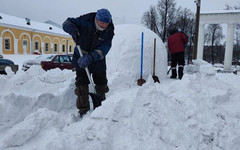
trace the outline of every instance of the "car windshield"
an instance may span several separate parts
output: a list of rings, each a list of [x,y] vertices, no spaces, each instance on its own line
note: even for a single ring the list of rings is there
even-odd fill
[[[50,56],[45,59],[48,60],[49,58],[49,60],[53,58],[55,56],[53,55]]]
[[[35,59],[38,60],[50,60],[55,56],[53,55],[41,55],[43,56],[39,56]]]

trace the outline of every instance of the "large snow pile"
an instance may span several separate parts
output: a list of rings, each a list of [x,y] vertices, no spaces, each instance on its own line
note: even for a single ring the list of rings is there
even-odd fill
[[[154,83],[151,74],[151,70],[144,69],[145,78],[147,82],[141,87],[137,86],[136,82],[137,76],[133,72],[139,73],[135,67],[140,69],[140,65],[136,62],[140,54],[140,44],[141,33],[136,33],[133,29],[134,25],[126,25],[122,26],[116,26],[116,34],[113,43],[113,47],[107,56],[109,85],[110,91],[107,95],[107,99],[103,102],[102,106],[93,111],[92,110],[84,117],[77,122],[73,116],[77,114],[77,110],[75,106],[74,83],[75,73],[67,70],[63,71],[56,69],[46,72],[39,67],[34,67],[26,72],[20,71],[15,75],[11,74],[6,76],[0,75],[0,150],[24,150],[28,149],[37,150],[141,150],[207,150],[211,149],[218,150],[238,150],[240,146],[240,109],[239,93],[240,77],[233,74],[217,74],[212,72],[213,67],[204,61],[196,60],[194,66],[188,68],[182,80],[174,80],[164,77],[166,73],[166,69],[162,69],[158,70],[159,76],[163,75],[162,79],[160,84]],[[151,49],[153,44],[151,40],[157,36],[142,27],[136,26],[136,30],[142,30],[151,43],[145,43]],[[146,54],[143,61],[151,63],[152,59],[150,53],[148,57]],[[166,55],[159,58],[161,62]],[[16,62],[20,60],[15,56]],[[128,42],[132,40],[137,43]],[[138,44],[136,41],[138,35]]]

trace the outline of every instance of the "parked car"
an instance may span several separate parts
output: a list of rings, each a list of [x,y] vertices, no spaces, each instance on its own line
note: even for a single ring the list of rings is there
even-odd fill
[[[36,55],[40,55],[42,54],[38,51],[40,50],[34,50],[33,54]]]
[[[5,69],[7,66],[11,67],[11,69],[15,74],[18,70],[18,65],[15,65],[14,62],[8,59],[4,59],[2,55],[0,55],[0,74],[6,74]]]
[[[40,66],[41,65],[41,61],[46,60],[50,60],[56,55],[52,54],[48,54],[50,55],[41,55],[32,60],[28,60],[24,61],[22,66],[22,70],[26,71],[27,70],[33,65],[39,65]]]
[[[70,70],[74,70],[74,66],[71,63],[73,55],[67,54],[69,55],[55,55],[54,58],[53,56],[51,60],[47,60],[41,61],[41,65],[44,70],[48,70],[56,68],[60,68],[61,70],[66,69]]]

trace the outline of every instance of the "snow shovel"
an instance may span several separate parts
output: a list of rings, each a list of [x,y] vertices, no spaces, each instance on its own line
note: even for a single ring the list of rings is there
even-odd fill
[[[157,82],[160,83],[159,79],[155,74],[155,64],[156,50],[156,38],[154,38],[154,52],[153,59],[154,57],[153,64],[153,76],[152,77],[154,81],[155,84]]]
[[[91,96],[93,104],[93,107],[94,109],[102,105],[101,104],[101,103],[103,100],[102,96],[96,93],[96,90],[92,79],[90,75],[90,73],[88,67],[86,67],[85,70],[86,72],[91,85],[93,88],[93,93],[90,93],[89,91],[89,95]],[[79,45],[77,45],[77,47],[81,57],[83,56],[81,49]]]
[[[141,67],[140,76],[140,80],[139,78],[137,82],[139,86],[141,86],[146,82],[142,77],[143,63],[143,33],[142,31],[142,35],[141,48]]]

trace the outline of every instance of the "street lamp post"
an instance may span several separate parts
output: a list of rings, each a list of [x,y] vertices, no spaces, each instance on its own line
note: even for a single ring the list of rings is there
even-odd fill
[[[193,59],[196,59],[197,58],[197,54],[198,40],[199,26],[200,11],[201,0],[196,0],[194,1],[196,4],[197,9],[196,12],[196,18],[195,29],[195,33],[194,48],[193,55]]]

